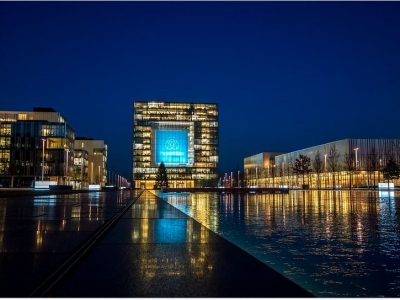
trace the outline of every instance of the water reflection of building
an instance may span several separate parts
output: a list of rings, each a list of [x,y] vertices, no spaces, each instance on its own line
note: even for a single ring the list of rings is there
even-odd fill
[[[351,241],[354,236],[363,239],[368,228],[375,228],[381,213],[380,211],[378,194],[373,192],[367,192],[335,191],[295,191],[288,194],[259,194],[245,195],[243,201],[243,214],[244,223],[248,230],[252,235],[264,237],[273,234],[288,232],[292,234],[297,233],[305,236],[322,237],[329,239],[333,237]]]
[[[139,258],[139,269],[145,280],[151,280],[155,277],[159,276],[182,277],[187,275],[188,267],[192,273],[198,276],[210,276],[210,273],[213,269],[213,264],[209,262],[208,255],[210,246],[209,241],[209,232],[205,227],[194,224],[194,220],[189,218],[179,219],[150,219],[146,216],[152,215],[160,209],[153,204],[141,204],[143,207],[143,211],[148,211],[145,218],[139,219],[141,222],[132,228],[132,242],[136,244],[140,245]],[[154,245],[164,244],[163,251],[150,251]],[[164,250],[170,248],[166,244],[178,249],[182,246],[182,252],[171,251],[166,253]]]
[[[133,161],[133,175],[135,187],[152,189],[156,181],[158,167],[162,161],[167,169],[170,187],[201,187],[209,185],[217,179],[218,147],[218,108],[216,104],[196,103],[156,102],[149,102],[135,101],[134,106]]]
[[[178,207],[185,212],[191,216],[202,224],[214,231],[218,231],[218,215],[216,212],[216,206],[218,205],[218,201],[214,201],[216,194],[208,193],[164,193],[159,196],[165,198],[168,202],[174,206]]]
[[[247,186],[272,187],[282,186],[297,187],[301,187],[303,183],[303,175],[296,175],[293,171],[294,161],[301,155],[307,155],[311,160],[311,164],[312,172],[304,177],[304,183],[315,189],[318,185],[323,188],[342,187],[371,187],[379,182],[383,180],[382,169],[390,158],[393,158],[396,162],[400,163],[400,139],[344,139],[312,147],[283,154],[271,153],[262,153],[244,158],[244,167]],[[314,164],[317,155],[319,154],[321,166],[319,172],[317,172]],[[400,185],[400,180],[395,183]]]
[[[377,283],[381,285],[385,284],[380,295],[384,295],[385,287],[395,287],[398,280],[398,249],[400,237],[397,230],[400,218],[398,213],[400,204],[397,198],[380,198],[378,192],[365,190],[319,190],[299,191],[295,190],[287,194],[211,194],[201,206],[206,210],[203,215],[187,208],[194,206],[192,197],[171,202],[185,212],[190,211],[189,216],[204,215],[218,215],[220,227],[217,232],[225,238],[239,246],[294,281],[300,284],[309,284],[308,288],[325,296],[334,295],[368,295],[370,283],[374,284],[379,276],[386,279]],[[207,222],[207,218],[202,219]]]

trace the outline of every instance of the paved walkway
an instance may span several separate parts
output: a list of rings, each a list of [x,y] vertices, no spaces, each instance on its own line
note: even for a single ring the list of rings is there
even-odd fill
[[[150,192],[146,191],[109,232],[96,244],[87,257],[82,260],[72,273],[67,276],[56,289],[50,292],[49,296],[62,297],[208,297],[280,297],[311,296],[307,292],[240,249],[217,235]]]
[[[83,243],[110,219],[128,205],[136,193],[127,192],[98,192],[55,195],[43,195],[16,197],[18,196],[0,198],[0,297],[26,297],[75,251]]]

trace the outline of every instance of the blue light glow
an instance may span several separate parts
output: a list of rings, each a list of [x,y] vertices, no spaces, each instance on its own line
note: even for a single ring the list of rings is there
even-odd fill
[[[156,164],[160,164],[162,162],[167,165],[171,165],[188,164],[188,130],[183,129],[175,130],[170,129],[166,130],[162,129],[156,129],[155,132],[155,160]]]
[[[181,243],[186,242],[187,220],[185,219],[158,219],[155,223],[155,241],[153,242],[160,243]],[[163,211],[161,209],[161,214]]]

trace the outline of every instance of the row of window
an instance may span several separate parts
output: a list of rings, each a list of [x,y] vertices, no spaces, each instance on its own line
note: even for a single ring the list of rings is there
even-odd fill
[[[0,123],[0,136],[11,136],[11,124],[4,123]]]
[[[171,180],[183,180],[202,179],[216,179],[218,175],[214,174],[168,174],[168,179]],[[157,176],[157,174],[153,174],[147,173],[145,174],[134,174],[134,180],[156,180]]]
[[[0,148],[9,148],[11,145],[11,138],[9,137],[0,137]]]

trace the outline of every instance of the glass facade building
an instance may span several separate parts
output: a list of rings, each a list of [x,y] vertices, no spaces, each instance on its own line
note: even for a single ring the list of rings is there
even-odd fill
[[[33,112],[5,111],[0,111],[0,185],[4,187],[32,187],[34,179],[41,180],[42,174],[42,170],[44,179],[58,182],[60,184],[67,184],[71,178],[73,169],[73,144],[75,137],[74,131],[62,115],[50,108],[34,108]]]
[[[217,180],[218,146],[218,108],[216,104],[204,103],[186,103],[151,101],[134,101],[133,151],[133,179],[135,188],[145,188],[150,189],[154,188],[159,164],[164,163],[166,167],[169,181],[169,186],[173,188],[185,188],[211,186]]]
[[[295,187],[301,187],[304,183],[311,188],[370,187],[377,186],[378,182],[384,181],[381,171],[391,157],[398,163],[400,163],[400,139],[344,139],[312,147],[283,154],[264,155],[263,153],[249,157],[244,159],[244,166],[247,186],[272,187],[284,186]],[[305,155],[310,158],[311,164],[311,172],[304,176],[294,173],[293,168],[296,159],[301,155]],[[316,164],[319,156],[320,166],[319,169]],[[400,184],[398,180],[394,184]]]

